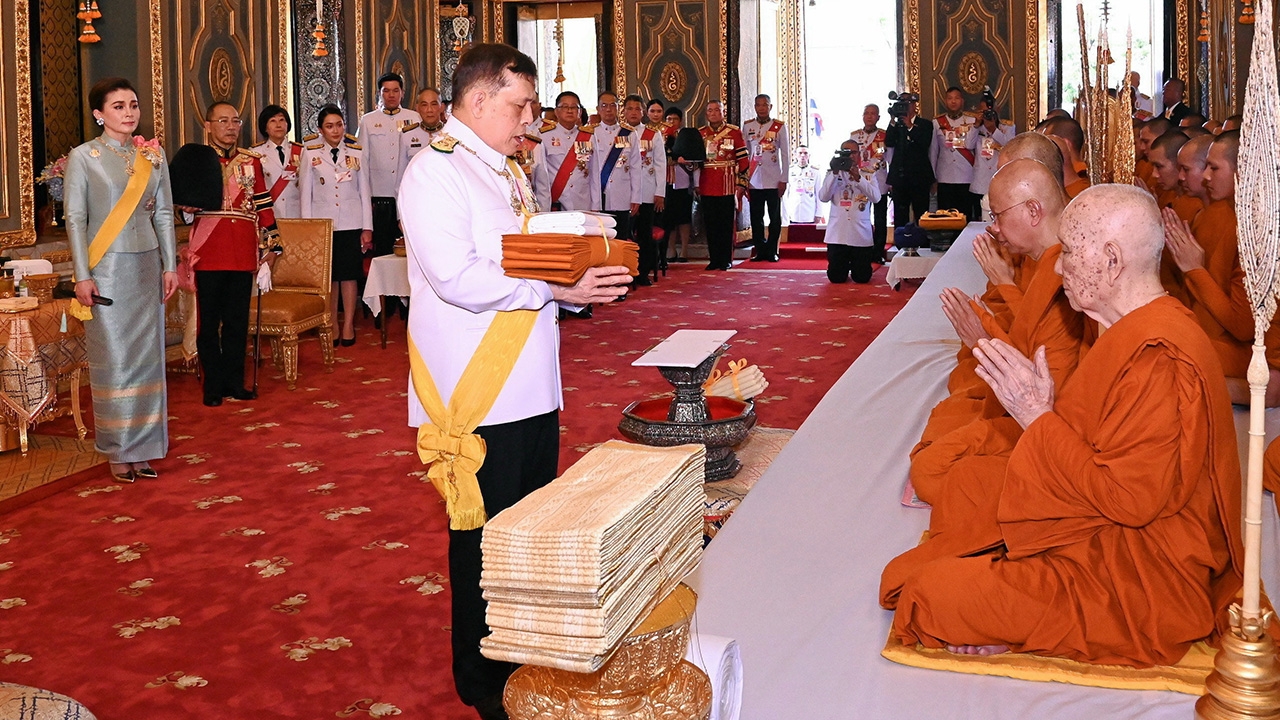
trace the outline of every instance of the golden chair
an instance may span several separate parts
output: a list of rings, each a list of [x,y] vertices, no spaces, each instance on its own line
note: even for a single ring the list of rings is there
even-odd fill
[[[275,262],[272,279],[273,289],[261,295],[261,334],[270,338],[272,358],[276,368],[284,372],[289,390],[296,389],[299,334],[311,329],[317,329],[326,372],[333,372],[334,361],[330,310],[332,247],[332,221],[328,219],[279,219],[277,223],[284,252]],[[258,295],[255,291],[249,310],[249,331],[251,335],[258,331]]]

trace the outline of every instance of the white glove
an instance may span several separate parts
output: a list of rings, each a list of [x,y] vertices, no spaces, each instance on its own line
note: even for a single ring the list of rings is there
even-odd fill
[[[264,293],[272,291],[272,278],[270,265],[266,263],[261,263],[257,273],[256,282],[259,289]]]

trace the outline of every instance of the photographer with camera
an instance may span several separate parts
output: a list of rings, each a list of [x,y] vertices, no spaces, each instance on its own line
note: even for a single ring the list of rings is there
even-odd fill
[[[979,122],[966,138],[966,147],[975,157],[970,192],[979,197],[980,207],[982,207],[992,178],[996,172],[1001,148],[1015,136],[1015,128],[1010,121],[1001,121],[994,107],[994,99],[983,96],[985,108],[981,109]],[[981,212],[979,218],[985,217],[985,212]]]
[[[894,206],[894,228],[905,226],[928,211],[930,190],[935,178],[930,156],[934,135],[933,122],[918,116],[919,95],[912,93],[889,92],[889,99],[894,101],[887,110],[892,119],[885,133],[885,147],[894,149],[888,172],[888,182]]]
[[[853,282],[866,284],[872,275],[872,262],[877,259],[871,218],[872,208],[881,198],[882,194],[875,176],[875,166],[861,164],[862,154],[858,142],[845,141],[832,159],[818,194],[819,201],[830,203],[829,218],[824,241],[827,245],[828,266],[827,275],[831,283],[843,283],[852,277]]]

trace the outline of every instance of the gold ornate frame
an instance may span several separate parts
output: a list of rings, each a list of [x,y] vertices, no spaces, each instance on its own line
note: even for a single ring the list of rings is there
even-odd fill
[[[163,75],[164,71],[161,6],[160,0],[149,0],[148,15],[148,25],[150,48],[153,133],[163,146],[164,140],[165,119],[164,86]]]
[[[779,96],[777,100],[778,114],[788,126],[792,145],[806,144],[808,140],[804,30],[804,0],[782,0],[780,7],[780,29],[779,46],[782,60],[779,75]]]
[[[14,52],[11,56],[7,52],[0,61],[0,133],[5,149],[0,167],[0,247],[30,246],[36,242],[34,207],[34,192],[30,29],[29,6],[27,2],[14,2],[11,16],[0,12],[0,41],[12,37]],[[12,20],[12,30],[8,31],[6,20]],[[17,164],[17,173],[11,170],[11,164]]]

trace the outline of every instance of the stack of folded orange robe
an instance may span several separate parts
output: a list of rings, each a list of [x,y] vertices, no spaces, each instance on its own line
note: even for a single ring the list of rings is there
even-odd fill
[[[629,241],[614,239],[615,220],[607,215],[576,212],[551,212],[534,214],[527,221],[524,234],[503,235],[503,268],[507,276],[568,285],[574,284],[592,267],[625,266],[633,276],[638,274],[638,245]]]

